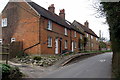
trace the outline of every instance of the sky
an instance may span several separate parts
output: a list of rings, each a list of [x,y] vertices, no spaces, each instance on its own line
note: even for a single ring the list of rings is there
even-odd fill
[[[32,0],[32,1],[45,8],[46,9],[48,9],[48,6],[52,4],[54,4],[55,8],[55,13],[58,14],[59,14],[59,10],[61,9],[65,9],[65,16],[66,20],[71,21],[69,22],[74,22],[72,21],[76,20],[81,23],[82,23],[83,25],[86,20],[89,22],[89,28],[92,29],[99,37],[99,30],[101,30],[102,34],[103,37],[107,38],[108,41],[109,39],[109,28],[107,24],[102,24],[106,21],[105,18],[101,17],[103,18],[96,18],[96,14],[95,16],[96,11],[94,7],[93,9],[93,6],[96,1],[97,0]],[[7,4],[9,0],[0,0],[0,14],[1,12],[4,8],[6,4]]]

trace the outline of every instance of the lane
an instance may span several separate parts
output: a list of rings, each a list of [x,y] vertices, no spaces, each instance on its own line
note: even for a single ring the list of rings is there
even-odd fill
[[[111,76],[111,65],[112,53],[106,53],[102,54],[88,58],[84,60],[78,62],[70,65],[68,66],[63,67],[55,71],[53,71],[47,74],[48,75],[43,77],[46,78],[110,78]]]

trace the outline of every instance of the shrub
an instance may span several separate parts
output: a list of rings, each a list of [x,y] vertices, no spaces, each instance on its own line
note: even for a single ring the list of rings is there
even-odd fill
[[[22,73],[20,72],[19,68],[15,67],[12,67],[6,64],[0,64],[0,71],[2,74],[2,80],[14,80],[15,78],[19,78],[18,79],[22,77]]]
[[[37,60],[41,60],[42,59],[41,56],[34,56],[34,58],[32,59]]]

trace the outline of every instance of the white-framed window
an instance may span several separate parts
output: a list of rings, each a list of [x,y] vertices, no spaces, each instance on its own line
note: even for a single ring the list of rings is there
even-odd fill
[[[16,39],[15,38],[11,38],[11,43],[16,41]]]
[[[50,37],[48,37],[48,47],[52,47],[52,38]]]
[[[48,20],[48,25],[47,29],[50,30],[52,30],[52,21],[50,20]]]
[[[96,38],[96,41],[98,41],[98,38]]]
[[[3,27],[7,27],[7,18],[3,18],[1,22],[1,26]]]
[[[74,37],[76,37],[76,31],[74,31]]]
[[[74,42],[74,48],[78,48],[76,46],[76,42]]]
[[[88,34],[86,33],[87,38],[88,36]]]
[[[80,33],[80,39],[83,39],[82,35]]]
[[[93,39],[93,36],[91,34],[91,39]]]
[[[65,28],[65,35],[69,35],[67,33],[67,28]]]
[[[94,46],[93,42],[92,44],[91,44],[93,48]]]
[[[65,42],[65,49],[69,48],[67,46],[68,43],[66,39]]]
[[[0,40],[0,44],[3,44],[3,40],[1,38]]]

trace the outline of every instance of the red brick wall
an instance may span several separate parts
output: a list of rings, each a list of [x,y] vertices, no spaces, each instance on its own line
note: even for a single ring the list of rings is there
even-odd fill
[[[25,49],[29,47],[34,45],[35,44],[39,42],[39,18],[38,18],[36,13],[25,3],[21,2],[22,3],[9,3],[3,12],[2,18],[3,16],[3,18],[6,17],[8,18],[8,26],[4,28],[3,29],[3,35],[4,33],[3,37],[4,41],[5,44],[10,43],[11,38],[16,38],[16,41],[20,41],[23,42],[23,49]],[[28,53],[37,53],[41,52],[37,49],[39,48],[32,48],[28,50],[25,51]]]
[[[64,46],[65,44],[64,45],[66,39],[68,42],[68,50],[70,50],[70,31],[71,30],[67,29],[68,35],[67,36],[63,35],[65,34],[64,30],[65,28],[64,27],[59,25],[54,22],[52,22],[52,31],[47,30],[48,20],[49,19],[41,18],[41,22],[42,20],[41,25],[41,53],[44,54],[54,54],[55,52],[55,39],[58,38],[60,40],[61,37],[62,39],[62,50],[65,50]],[[52,39],[52,47],[50,48],[49,49],[47,43],[48,37],[49,35]],[[60,54],[60,42],[59,43],[59,47],[58,45],[59,51]]]

